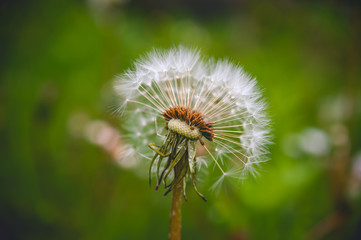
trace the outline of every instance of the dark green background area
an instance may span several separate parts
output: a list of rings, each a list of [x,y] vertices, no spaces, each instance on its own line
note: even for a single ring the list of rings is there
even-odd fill
[[[271,161],[264,165],[260,177],[225,187],[217,194],[212,193],[205,184],[201,190],[209,199],[206,204],[190,190],[188,202],[183,205],[183,239],[303,239],[318,233],[323,236],[315,239],[356,239],[360,237],[361,220],[360,169],[355,176],[357,162],[361,162],[361,74],[360,47],[361,15],[360,6],[350,1],[202,1],[116,1],[95,0],[91,1],[18,1],[4,0],[0,5],[0,239],[167,239],[171,196],[166,197],[148,187],[147,176],[138,176],[137,172],[118,166],[106,152],[83,137],[74,136],[69,129],[69,121],[78,113],[86,114],[91,120],[100,119],[119,129],[121,121],[112,112],[114,100],[111,88],[113,77],[127,69],[138,56],[154,48],[167,48],[180,45],[199,48],[203,55],[218,58],[228,58],[237,63],[257,79],[269,104],[274,138],[270,151]],[[308,129],[315,129],[329,137],[328,151],[318,154],[306,151],[294,136],[300,136]],[[326,219],[335,219],[341,224],[327,225]],[[320,227],[323,223],[331,228],[323,234]],[[343,144],[337,144],[342,137],[346,139]],[[340,116],[335,118],[334,109]]]

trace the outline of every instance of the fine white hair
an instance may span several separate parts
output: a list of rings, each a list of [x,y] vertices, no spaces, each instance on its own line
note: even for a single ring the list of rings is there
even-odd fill
[[[210,61],[201,58],[199,51],[180,46],[167,50],[154,50],[137,60],[132,68],[116,78],[114,89],[121,98],[120,111],[127,109],[134,109],[129,111],[127,124],[131,124],[126,132],[130,144],[143,155],[147,155],[147,150],[141,151],[144,140],[156,139],[160,132],[157,128],[161,126],[162,114],[171,107],[182,106],[200,112],[205,120],[213,124],[214,135],[213,140],[206,143],[210,148],[211,157],[216,161],[224,176],[229,172],[257,175],[257,167],[266,160],[267,148],[270,142],[269,121],[266,111],[266,105],[263,99],[255,78],[253,78],[240,67],[226,60]],[[232,168],[224,169],[228,163],[232,163]],[[132,129],[136,129],[136,134],[131,134]],[[234,171],[235,167],[240,171]]]

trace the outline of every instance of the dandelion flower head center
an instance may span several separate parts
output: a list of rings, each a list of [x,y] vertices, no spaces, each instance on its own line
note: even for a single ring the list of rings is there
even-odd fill
[[[201,135],[198,128],[195,128],[190,126],[186,123],[178,119],[171,119],[168,123],[168,129],[171,131],[177,132],[177,133],[190,139],[194,139],[194,140],[198,139]]]
[[[197,139],[203,136],[208,140],[213,141],[213,135],[214,137],[213,128],[213,124],[205,121],[203,115],[199,112],[186,107],[180,106],[171,107],[163,113],[163,118],[167,121],[166,128],[190,139]]]

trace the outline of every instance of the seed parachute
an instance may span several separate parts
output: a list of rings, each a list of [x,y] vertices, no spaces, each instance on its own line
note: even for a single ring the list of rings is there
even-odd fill
[[[259,164],[268,160],[266,156],[270,137],[269,130],[269,122],[265,109],[265,104],[256,85],[256,81],[244,72],[242,68],[224,60],[216,62],[208,61],[201,58],[199,52],[182,47],[161,51],[155,50],[136,62],[133,68],[117,78],[115,85],[116,92],[121,96],[122,102],[119,111],[125,113],[128,117],[123,126],[128,142],[139,156],[150,159],[149,172],[149,182],[151,183],[152,175],[156,177],[156,191],[162,183],[167,194],[180,184],[184,188],[183,192],[186,199],[186,183],[190,179],[194,189],[202,199],[207,200],[198,190],[196,184],[198,170],[203,167],[198,159],[197,149],[204,149],[210,158],[205,161],[216,165],[222,177],[231,176],[241,179],[248,175],[258,176]]]

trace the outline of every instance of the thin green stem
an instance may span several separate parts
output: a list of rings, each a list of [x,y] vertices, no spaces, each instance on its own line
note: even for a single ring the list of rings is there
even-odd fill
[[[173,192],[172,203],[170,219],[170,226],[169,239],[172,240],[180,240],[181,238],[181,209],[182,205],[183,189],[183,181],[180,181],[175,187],[174,185]],[[175,180],[182,172],[183,165],[185,161],[185,160],[184,156],[178,163],[174,169],[175,171]]]

